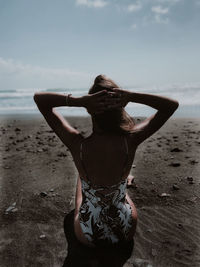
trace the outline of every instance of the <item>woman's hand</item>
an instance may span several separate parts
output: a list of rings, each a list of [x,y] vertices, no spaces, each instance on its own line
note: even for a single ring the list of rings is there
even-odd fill
[[[125,107],[128,104],[130,97],[131,92],[130,92],[127,90],[122,89],[118,88],[113,88],[112,91],[113,92],[115,93],[116,97],[118,97],[120,100],[121,107]]]
[[[119,92],[103,90],[94,94],[88,95],[82,97],[83,105],[87,110],[90,114],[100,114],[108,110],[109,110],[122,107],[122,103],[121,101]]]

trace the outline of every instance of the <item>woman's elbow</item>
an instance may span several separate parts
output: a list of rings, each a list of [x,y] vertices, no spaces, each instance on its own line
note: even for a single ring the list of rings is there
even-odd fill
[[[35,93],[33,97],[34,101],[36,102],[38,99],[38,93]]]
[[[41,103],[41,93],[40,92],[36,92],[33,97],[34,100],[37,105],[40,101]]]
[[[179,102],[176,100],[174,100],[174,112],[179,106]]]
[[[179,106],[179,102],[177,100],[173,100],[171,104],[171,106],[169,110],[170,116],[176,111]]]

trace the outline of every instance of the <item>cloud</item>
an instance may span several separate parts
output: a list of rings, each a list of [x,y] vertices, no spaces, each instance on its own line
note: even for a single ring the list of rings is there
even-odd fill
[[[160,24],[168,24],[169,22],[169,18],[168,17],[164,17],[164,19],[160,14],[156,14],[155,17],[155,21]]]
[[[71,70],[67,68],[47,68],[39,66],[35,66],[28,64],[24,64],[20,62],[17,62],[11,59],[4,59],[0,57],[0,72],[1,86],[4,90],[7,87],[15,88],[30,87],[55,87],[60,86],[64,87],[71,86],[79,86],[83,83],[87,84],[90,78],[89,73],[80,72]]]
[[[183,0],[157,0],[157,2],[163,3],[174,4],[175,4],[179,2]]]
[[[138,3],[128,5],[127,9],[129,13],[130,12],[135,12],[141,9],[142,7],[142,6],[140,2],[136,2]]]
[[[155,13],[160,14],[167,14],[169,12],[169,8],[163,8],[160,6],[154,6],[150,9]]]
[[[200,7],[200,0],[196,0],[196,2],[195,2],[198,7]]]
[[[136,24],[132,24],[130,28],[132,29],[130,30],[134,30],[138,27],[137,26]]]
[[[103,0],[76,0],[76,5],[80,6],[81,5],[86,6],[90,8],[90,7],[97,8],[102,8],[108,4],[109,3]]]
[[[164,8],[160,6],[154,6],[151,8],[152,12],[156,15],[154,15],[154,20],[155,18],[156,23],[163,24],[167,24],[169,22],[169,18],[164,15],[168,14],[169,10],[170,9],[166,7]]]

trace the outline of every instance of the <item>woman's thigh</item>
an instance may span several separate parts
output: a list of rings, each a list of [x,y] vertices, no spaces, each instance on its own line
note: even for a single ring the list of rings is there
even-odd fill
[[[130,195],[126,194],[126,199],[128,203],[131,207],[133,223],[129,233],[128,238],[130,241],[134,236],[136,231],[137,221],[137,217],[138,217],[136,208],[133,202],[129,196]]]

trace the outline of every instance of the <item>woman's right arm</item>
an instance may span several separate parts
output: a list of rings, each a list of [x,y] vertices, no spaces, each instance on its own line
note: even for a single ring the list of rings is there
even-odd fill
[[[175,100],[170,98],[157,95],[141,93],[129,92],[127,94],[127,102],[133,102],[147,105],[158,110],[159,111],[163,113],[171,114],[172,115],[179,105],[178,101]]]
[[[172,115],[178,107],[179,105],[178,101],[175,100],[170,98],[157,95],[141,93],[137,93],[128,91],[125,91],[122,95],[124,94],[125,103],[132,102],[143,104],[147,105],[153,108],[157,109],[157,112],[144,120],[140,123],[136,124],[134,128],[135,132],[134,139],[138,146],[141,143],[150,136],[161,128],[164,124]]]

